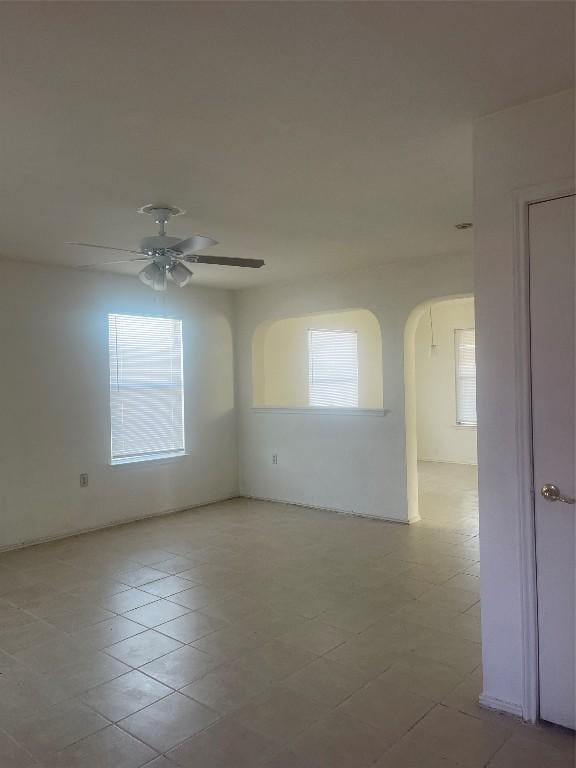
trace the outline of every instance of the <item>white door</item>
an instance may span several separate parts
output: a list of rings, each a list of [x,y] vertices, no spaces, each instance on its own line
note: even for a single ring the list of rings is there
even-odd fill
[[[575,197],[570,196],[531,205],[529,211],[533,440],[539,638],[540,714],[542,719],[576,729],[576,504],[575,436],[576,422],[575,399]]]

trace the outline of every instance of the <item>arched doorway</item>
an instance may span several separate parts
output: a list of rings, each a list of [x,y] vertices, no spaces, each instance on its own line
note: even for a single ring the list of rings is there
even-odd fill
[[[405,387],[407,488],[409,519],[413,522],[423,518],[422,495],[426,491],[425,514],[430,515],[436,502],[439,515],[450,515],[450,492],[454,488],[454,499],[463,511],[468,496],[472,515],[476,515],[476,451],[474,314],[473,297],[467,296],[440,297],[420,304],[411,312],[405,327]],[[439,509],[442,498],[446,501],[444,512]]]

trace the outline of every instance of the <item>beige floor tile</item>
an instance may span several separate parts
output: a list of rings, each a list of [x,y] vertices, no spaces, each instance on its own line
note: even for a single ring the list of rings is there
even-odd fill
[[[225,626],[226,622],[221,619],[217,619],[206,615],[200,611],[193,611],[158,626],[158,631],[184,643],[191,643]]]
[[[269,760],[264,762],[263,768],[323,768],[317,763],[313,763],[308,759],[296,754],[292,749],[288,748],[277,754]]]
[[[160,599],[152,603],[148,604],[127,612],[123,614],[124,618],[138,623],[149,628],[153,628],[177,618],[190,612],[187,608],[183,607],[164,599]]]
[[[277,744],[264,736],[248,729],[227,717],[201,733],[184,742],[168,753],[169,759],[183,768],[255,768],[262,765],[265,760],[278,749]]]
[[[69,594],[83,599],[87,601],[91,601],[98,602],[106,598],[120,593],[129,590],[130,586],[108,578],[101,577],[99,578],[94,578],[88,583],[83,584],[72,591]]]
[[[162,571],[145,566],[134,567],[118,571],[114,573],[114,579],[130,587],[139,587],[164,578],[166,577],[166,573]]]
[[[429,629],[426,634],[422,635],[418,641],[413,653],[417,656],[450,666],[462,674],[470,673],[481,664],[481,645],[454,634]]]
[[[176,575],[172,575],[165,578],[143,585],[141,590],[161,598],[166,598],[190,589],[191,583],[189,580],[180,577]]]
[[[576,766],[576,732],[559,726],[555,726],[546,723],[542,723],[535,725],[522,722],[517,722],[515,733],[520,739],[532,739],[549,745],[555,748],[569,753],[572,757]]]
[[[71,634],[104,621],[115,617],[114,613],[95,605],[93,605],[75,610],[71,610],[45,618],[47,621],[58,629]]]
[[[392,688],[417,694],[436,702],[440,702],[456,688],[463,680],[462,676],[451,667],[426,660],[412,659],[408,656],[403,660],[396,663],[383,673],[379,679]]]
[[[329,512],[242,500],[110,529],[0,555],[0,724],[13,730],[28,721],[60,712],[69,697],[85,696],[141,666],[150,684],[185,690],[184,700],[225,716],[253,705],[277,687],[286,699],[301,697],[314,706],[342,707],[342,711],[309,726],[296,740],[309,745],[307,751],[278,745],[278,753],[267,758],[269,768],[362,768],[362,762],[412,760],[416,753],[411,730],[391,750],[371,725],[343,712],[353,702],[371,723],[386,706],[374,692],[393,687],[401,704],[387,720],[402,719],[402,704],[415,698],[447,701],[455,718],[473,731],[467,749],[474,756],[476,729],[504,729],[522,741],[530,740],[568,754],[572,743],[560,729],[531,728],[478,708],[480,650],[479,635],[477,505],[474,468],[421,465],[421,523],[408,527],[339,516]],[[425,738],[419,768],[450,768],[461,760],[429,748]],[[106,735],[101,748],[84,753],[67,746],[66,757],[97,766],[100,753],[107,768]],[[215,765],[229,765],[235,748],[211,754]],[[171,698],[172,693],[124,719],[135,717]],[[170,722],[150,730],[168,730]],[[430,714],[412,728],[417,732]],[[283,711],[279,698],[272,710]],[[165,715],[176,722],[185,718]]]
[[[0,599],[0,625],[1,631],[4,631],[24,626],[32,623],[36,620],[35,615],[15,607]]]
[[[230,590],[219,588],[210,587],[203,585],[197,585],[183,591],[170,596],[170,600],[185,607],[195,610],[202,608],[210,603],[225,599],[234,593]]]
[[[8,727],[8,732],[16,742],[40,759],[44,759],[47,754],[63,750],[68,746],[106,727],[110,723],[101,716],[78,701],[52,705],[49,709],[37,714],[13,727]]]
[[[130,671],[131,667],[101,652],[90,655],[88,663],[83,659],[58,670],[44,673],[44,679],[49,685],[54,686],[56,692],[64,698],[77,696],[96,686],[103,684]]]
[[[341,712],[334,712],[308,729],[304,734],[291,745],[295,754],[303,760],[322,768],[366,768],[374,763],[386,749],[387,744],[378,730]]]
[[[128,589],[115,595],[106,596],[100,600],[100,604],[105,608],[110,611],[118,614],[122,614],[126,612],[142,606],[156,601],[159,596],[134,588]],[[156,584],[161,582],[152,582]]]
[[[517,736],[512,736],[496,754],[489,763],[489,768],[574,768],[575,763],[573,755],[555,748],[547,744],[528,739],[522,739]]]
[[[174,762],[170,761],[164,756],[161,756],[145,764],[145,768],[174,768],[175,764]]]
[[[281,687],[277,687],[265,691],[253,701],[232,715],[235,720],[244,726],[271,739],[279,744],[287,744],[294,740],[297,736],[327,714],[329,708],[302,695]]]
[[[479,577],[466,573],[461,573],[452,577],[444,583],[444,586],[449,587],[457,587],[455,588],[471,591],[477,595],[480,595],[480,581]]]
[[[472,591],[451,586],[448,583],[444,585],[437,585],[419,597],[419,601],[427,605],[431,604],[445,609],[462,612],[473,606],[478,601],[479,597],[477,593]]]
[[[262,638],[256,635],[244,633],[237,624],[233,624],[211,633],[194,642],[193,646],[208,653],[220,662],[228,662],[233,660],[266,643]]]
[[[391,745],[397,741],[432,709],[434,702],[421,696],[386,683],[379,679],[369,683],[349,698],[340,706],[339,710],[349,715],[355,719],[366,723],[378,729],[382,738],[386,739],[387,743]]]
[[[453,761],[430,752],[425,744],[421,745],[412,741],[402,739],[393,746],[374,764],[373,768],[461,768],[461,764],[458,764]]]
[[[314,661],[284,680],[282,686],[329,706],[334,707],[341,703],[365,685],[368,681],[368,676],[352,668],[326,658],[321,658]]]
[[[109,726],[48,758],[45,768],[139,768],[144,765],[148,765],[157,753],[152,749],[115,726]]]
[[[33,583],[33,579],[26,575],[25,571],[17,571],[6,567],[0,566],[0,597],[1,597],[8,593],[29,585]]]
[[[141,624],[130,620],[122,616],[114,616],[114,617],[74,633],[73,638],[79,643],[96,650],[100,650],[143,632],[146,628]]]
[[[321,655],[330,651],[347,640],[351,637],[351,633],[339,628],[333,627],[318,619],[314,619],[305,623],[300,623],[277,638],[282,642],[302,648],[318,655]]]
[[[106,648],[106,653],[123,662],[133,667],[139,667],[181,647],[181,643],[154,630],[147,630],[142,633],[129,638]]]
[[[171,559],[175,556],[173,552],[159,548],[145,549],[139,552],[133,552],[130,559],[141,565],[153,566],[157,563],[160,563]]]
[[[16,659],[3,651],[0,650],[0,675],[3,675],[7,672],[22,668],[22,665],[18,663]]]
[[[174,556],[168,559],[153,564],[155,568],[166,573],[175,575],[190,570],[194,564],[192,560],[183,556]]]
[[[40,764],[33,756],[6,734],[0,731],[0,765],[4,768],[39,768]]]
[[[63,593],[48,583],[36,583],[29,586],[25,586],[10,592],[3,594],[3,600],[14,607],[25,608],[31,608],[51,598]]]
[[[254,671],[271,681],[280,681],[318,658],[316,654],[306,650],[276,640],[272,640],[238,658],[237,662],[242,668]]]
[[[98,687],[93,688],[80,697],[82,701],[97,712],[113,722],[121,720],[166,696],[172,693],[172,689],[136,670],[133,670]]]
[[[184,688],[180,692],[223,714],[227,714],[241,708],[268,688],[270,684],[269,680],[253,670],[247,670],[234,663],[229,663],[215,669]]]
[[[35,646],[43,644],[53,638],[64,638],[66,634],[44,621],[38,620],[25,626],[16,627],[5,631],[0,631],[0,649],[9,654],[15,655]]]
[[[254,599],[250,597],[242,595],[233,595],[216,602],[212,601],[202,608],[202,613],[217,619],[221,619],[232,622],[240,618],[261,608],[261,605]]]
[[[353,668],[370,679],[377,677],[401,658],[401,652],[380,647],[379,642],[367,643],[359,638],[341,644],[332,651],[325,655],[325,658]]]
[[[191,646],[184,646],[140,667],[140,671],[165,684],[175,689],[183,688],[215,668],[219,662],[210,655]]]
[[[207,727],[218,719],[218,714],[209,708],[178,693],[174,693],[169,696],[151,705],[120,722],[122,728],[160,752],[165,752],[199,732]]]
[[[443,704],[451,708],[495,724],[504,728],[514,728],[519,722],[517,718],[485,708],[481,707],[479,703],[479,698],[482,691],[482,681],[481,676],[473,673],[464,678],[463,681],[442,699]]]
[[[274,608],[264,608],[252,613],[243,616],[238,619],[237,623],[241,631],[257,635],[263,640],[271,640],[277,638],[284,633],[294,628],[299,624],[303,624],[308,621],[293,609],[291,611]]]
[[[479,768],[486,765],[509,737],[511,730],[442,706],[437,706],[413,727],[408,740],[413,744],[417,744],[438,756],[447,758],[467,768]]]
[[[23,665],[38,672],[51,673],[68,666],[82,662],[89,663],[91,658],[95,655],[96,651],[84,643],[78,641],[74,638],[64,636],[49,640],[45,643],[14,654],[19,662]]]
[[[477,643],[481,643],[481,624],[480,617],[473,615],[468,612],[459,615],[449,622],[448,628],[465,639],[471,640]]]

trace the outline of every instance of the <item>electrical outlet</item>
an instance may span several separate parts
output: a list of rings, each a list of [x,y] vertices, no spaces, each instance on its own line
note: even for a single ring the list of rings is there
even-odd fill
[[[80,487],[87,487],[88,485],[88,475],[87,473],[83,473],[81,474],[80,475]]]
[[[272,463],[273,465],[277,465],[278,463],[278,454],[273,454],[272,457]]]

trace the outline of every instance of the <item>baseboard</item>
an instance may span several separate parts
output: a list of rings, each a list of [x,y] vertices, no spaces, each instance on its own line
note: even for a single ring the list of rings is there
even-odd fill
[[[478,467],[478,462],[455,461],[446,459],[431,458],[427,458],[419,457],[417,461],[424,463],[437,463],[458,465],[467,466],[471,466]]]
[[[479,698],[479,703],[481,707],[495,711],[502,712],[522,718],[524,714],[523,707],[519,704],[499,699],[482,693]]]
[[[101,525],[90,527],[86,527],[65,533],[61,532],[50,536],[28,540],[23,542],[6,546],[0,547],[0,553],[51,542],[58,541],[89,533],[129,524],[136,522],[179,513],[239,498],[239,495],[236,493],[232,495],[220,497],[203,502],[151,513],[146,515],[138,516],[126,519],[119,519]]]
[[[363,518],[372,520],[381,521],[403,525],[407,525],[415,520],[410,521],[406,520],[405,521],[395,518],[373,515],[346,510],[300,502],[290,501],[283,499],[250,495],[243,493],[238,497],[252,500],[269,502],[323,511],[349,516]]]

